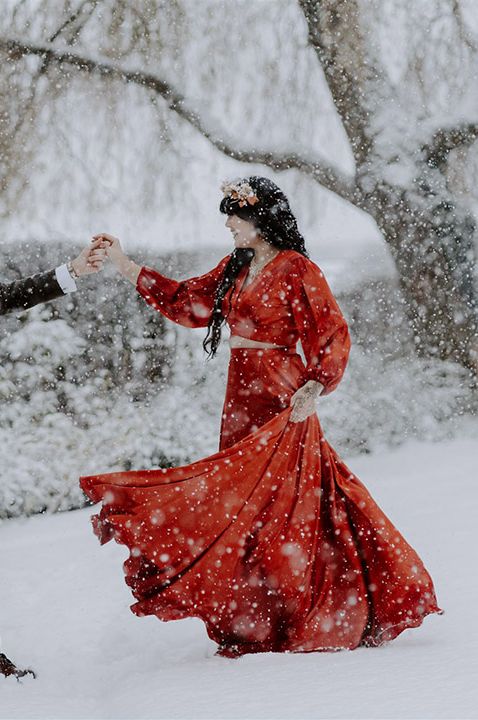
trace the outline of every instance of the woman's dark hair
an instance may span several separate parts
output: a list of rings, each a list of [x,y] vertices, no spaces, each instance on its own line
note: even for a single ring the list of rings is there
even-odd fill
[[[303,236],[299,232],[296,220],[290,208],[287,197],[274,182],[265,177],[252,176],[235,180],[237,184],[248,183],[259,201],[254,204],[239,205],[239,200],[228,195],[223,198],[220,204],[220,212],[229,215],[236,215],[242,219],[253,223],[260,232],[264,240],[280,250],[292,249],[308,257]],[[226,318],[222,311],[223,299],[232,285],[231,297],[234,290],[236,278],[243,267],[251,262],[255,251],[250,248],[235,248],[232,253],[215,294],[213,310],[209,322],[206,337],[203,342],[203,346],[210,358],[215,355],[220,341],[222,326]]]

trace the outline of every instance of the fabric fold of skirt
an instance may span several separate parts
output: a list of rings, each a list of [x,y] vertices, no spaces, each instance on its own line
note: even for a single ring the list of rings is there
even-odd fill
[[[367,490],[325,439],[317,414],[300,423],[290,422],[290,407],[286,407],[247,435],[210,456],[182,467],[110,473],[80,478],[81,488],[94,503],[102,502],[101,511],[93,518],[95,531],[103,544],[113,538],[129,547],[130,555],[124,566],[126,580],[137,602],[131,608],[138,615],[154,615],[164,621],[196,616],[204,621],[209,636],[224,648],[235,646],[238,654],[268,651],[300,652],[347,649],[387,642],[406,629],[420,625],[427,614],[444,612],[438,607],[431,578],[419,557],[371,497]]]

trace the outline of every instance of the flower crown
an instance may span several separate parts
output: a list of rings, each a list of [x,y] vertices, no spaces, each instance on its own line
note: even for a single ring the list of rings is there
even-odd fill
[[[249,183],[242,181],[226,181],[221,184],[221,189],[225,196],[228,196],[237,201],[241,208],[247,204],[253,205],[260,201],[255,193]]]

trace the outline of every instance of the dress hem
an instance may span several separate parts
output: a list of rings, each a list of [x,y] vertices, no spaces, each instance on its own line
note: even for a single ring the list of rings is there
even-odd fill
[[[406,630],[420,627],[427,616],[433,614],[443,615],[445,611],[436,605],[428,609],[419,617],[390,626],[371,636],[362,635],[362,639],[357,643],[351,646],[322,646],[314,648],[300,649],[288,648],[285,643],[264,642],[236,643],[228,645],[219,639],[214,626],[206,615],[195,610],[190,610],[171,605],[162,611],[157,609],[144,612],[139,607],[142,602],[149,602],[141,594],[135,592],[126,575],[126,583],[130,588],[137,602],[130,606],[130,611],[138,617],[144,617],[153,615],[162,622],[167,622],[191,618],[197,618],[203,622],[209,638],[219,646],[214,655],[233,659],[244,655],[270,652],[285,653],[336,652],[347,650],[351,651],[363,647],[375,648],[387,645]],[[134,543],[127,537],[128,533],[123,527],[115,525],[111,518],[102,518],[98,515],[94,515],[91,519],[95,534],[102,544],[113,537],[116,542],[127,547],[131,553]],[[379,638],[386,634],[385,638]]]

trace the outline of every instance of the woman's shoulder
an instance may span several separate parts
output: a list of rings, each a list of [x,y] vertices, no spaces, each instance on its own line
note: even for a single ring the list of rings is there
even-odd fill
[[[232,253],[229,253],[221,258],[217,263],[211,270],[210,272],[212,273],[216,273],[220,272],[224,270],[231,257]]]
[[[283,250],[285,256],[284,259],[288,261],[286,264],[288,272],[291,272],[295,275],[301,276],[308,272],[316,273],[323,275],[321,268],[313,261],[308,257],[298,251],[291,249]]]

